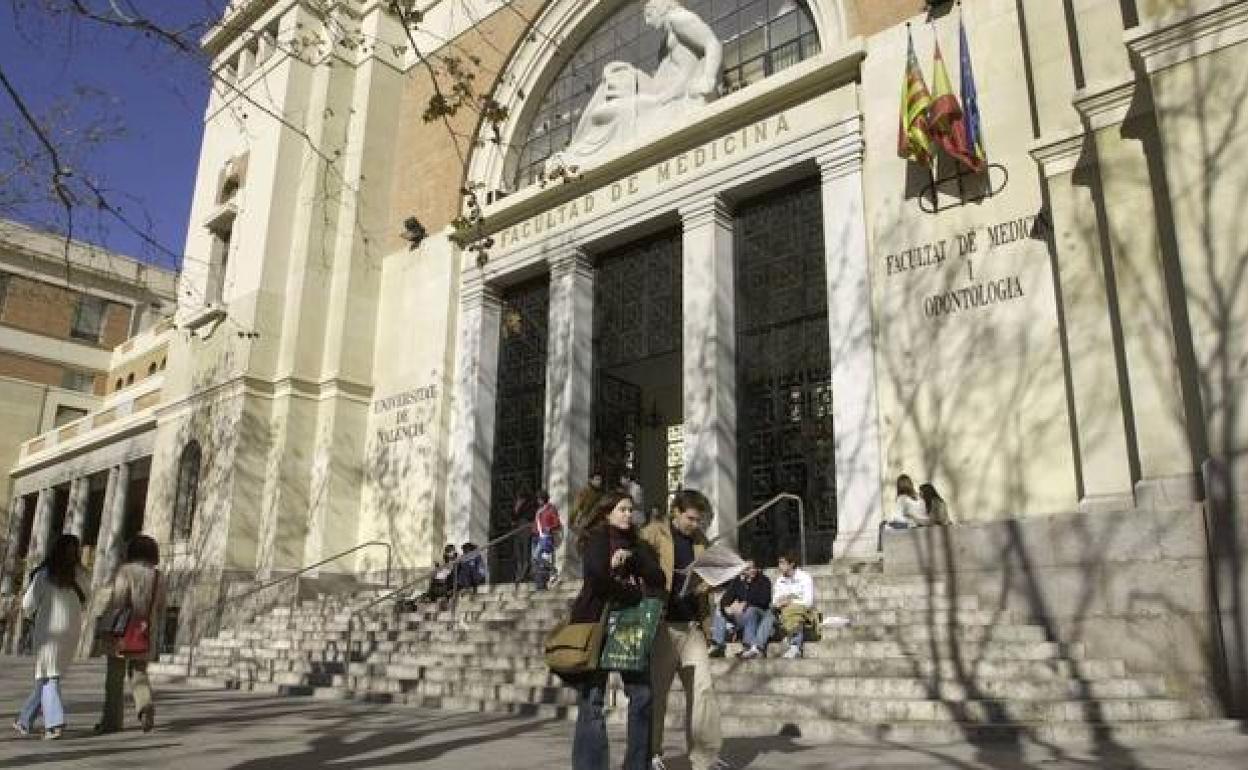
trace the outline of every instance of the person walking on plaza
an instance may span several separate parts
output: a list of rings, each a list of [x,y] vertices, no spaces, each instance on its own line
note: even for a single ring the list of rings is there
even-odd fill
[[[62,533],[54,543],[48,557],[33,573],[22,601],[23,616],[34,620],[35,685],[13,724],[14,729],[21,735],[30,734],[38,715],[42,712],[45,739],[54,740],[63,737],[65,716],[60,687],[75,654],[82,625],[82,611],[87,599],[85,586],[89,586],[89,577],[81,565],[80,543],[77,537]]]
[[[534,585],[538,591],[546,589],[554,572],[555,556],[562,530],[562,525],[557,508],[550,500],[549,493],[544,490],[537,495],[541,506],[537,511],[533,524],[533,551],[532,556]]]
[[[661,595],[665,578],[648,549],[639,546],[637,531],[632,524],[632,500],[623,494],[610,493],[600,498],[596,506],[587,516],[576,544],[584,566],[585,580],[572,606],[569,620],[574,623],[598,622],[608,604],[613,608],[637,605],[645,595]],[[578,691],[578,711],[572,750],[572,770],[609,770],[609,748],[604,707],[608,675],[606,671],[595,670],[584,674],[564,676]],[[627,747],[623,770],[647,770],[651,730],[652,696],[649,672],[620,672],[628,700]]]
[[[758,568],[754,560],[746,560],[742,573],[731,581],[720,599],[719,607],[714,616],[712,634],[713,645],[709,653],[709,657],[724,657],[729,623],[735,626],[740,633],[743,647],[740,657],[747,659],[765,657],[774,624],[774,615],[771,610],[772,590],[771,582]]]
[[[818,625],[819,621],[815,607],[815,588],[812,576],[798,567],[798,557],[791,553],[780,556],[778,561],[779,575],[773,588],[773,604],[779,616],[781,627],[786,636],[788,648],[782,657],[789,659],[802,657],[807,628]]]
[[[702,530],[713,514],[709,500],[699,491],[688,489],[676,492],[672,497],[669,518],[648,524],[641,532],[641,539],[653,549],[664,574],[667,602],[665,616],[656,638],[651,667],[651,677],[655,702],[650,745],[653,770],[666,768],[662,756],[666,703],[674,676],[679,673],[685,695],[686,744],[693,770],[710,770],[727,766],[718,756],[722,747],[720,715],[711,677],[708,646],[709,600],[706,585],[689,576],[688,567],[709,543]]]
[[[124,692],[126,678],[130,679],[135,706],[143,732],[153,729],[155,718],[152,692],[147,673],[148,662],[156,657],[159,651],[159,619],[163,616],[165,601],[165,585],[159,570],[159,550],[156,541],[145,535],[138,535],[128,543],[124,561],[113,579],[107,617],[114,620],[112,624],[114,632],[122,630],[117,626],[147,623],[148,641],[146,652],[122,650],[121,637],[113,636],[108,641],[105,687],[102,719],[96,727],[97,734],[121,731],[124,726]],[[123,625],[117,618],[126,619]]]

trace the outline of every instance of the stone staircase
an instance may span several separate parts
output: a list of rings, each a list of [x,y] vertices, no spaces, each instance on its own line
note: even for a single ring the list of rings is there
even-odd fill
[[[880,562],[842,562],[811,568],[823,614],[848,616],[852,626],[825,630],[821,641],[807,644],[804,659],[741,661],[732,655],[712,663],[726,736],[788,735],[830,741],[878,738],[919,743],[1030,737],[1041,740],[1078,741],[1111,737],[1128,739],[1185,732],[1204,724],[1214,713],[1208,704],[1178,698],[1161,677],[1126,671],[1122,661],[1090,657],[1082,645],[1046,638],[1046,628],[989,608],[975,596],[949,596],[943,582],[885,577]],[[272,610],[235,629],[164,656],[149,669],[159,680],[196,686],[237,688],[277,694],[401,703],[451,710],[501,712],[552,718],[575,718],[575,693],[547,671],[541,658],[544,635],[558,622],[579,585],[570,582],[540,594],[528,586],[497,586],[462,595],[453,609],[398,612],[390,601],[359,614],[347,629],[354,610],[377,596],[376,592],[326,597]],[[677,686],[668,709],[668,727],[682,726],[684,697]],[[623,708],[613,710],[613,719],[623,720]]]

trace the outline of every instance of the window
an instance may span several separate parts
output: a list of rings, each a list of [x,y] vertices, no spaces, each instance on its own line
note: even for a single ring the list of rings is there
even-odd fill
[[[205,293],[205,304],[211,305],[223,302],[224,298],[226,271],[227,272],[232,233],[232,219],[229,224],[219,229],[212,229],[212,250]]]
[[[147,372],[148,376],[154,375],[157,371],[157,363],[153,361],[149,365]]]
[[[84,409],[65,405],[57,405],[54,421],[54,426],[58,428],[86,416],[88,412]]]
[[[135,375],[132,371],[132,373],[128,374],[126,378],[126,385],[132,385],[135,380]]]
[[[118,378],[115,383],[114,391],[120,391],[124,386],[124,382],[122,378]]]
[[[179,461],[172,536],[175,541],[188,541],[191,535],[196,505],[202,453],[199,443],[192,439],[184,448]]]
[[[71,334],[72,338],[99,343],[108,302],[102,298],[85,295],[80,295],[75,310]]]
[[[6,273],[0,272],[0,317],[4,316],[3,315],[10,276]]]
[[[62,383],[62,387],[66,389],[87,393],[93,392],[95,385],[95,377],[94,373],[68,369],[63,372]]]
[[[580,45],[549,86],[519,143],[520,151],[514,182],[518,188],[536,183],[548,157],[566,147],[609,62],[624,61],[652,74],[660,58],[661,33],[645,25],[642,15],[643,3],[627,3],[598,27]],[[685,7],[699,16],[712,28],[724,47],[720,94],[725,94],[746,87],[820,52],[820,45],[810,11],[801,0],[686,0]]]

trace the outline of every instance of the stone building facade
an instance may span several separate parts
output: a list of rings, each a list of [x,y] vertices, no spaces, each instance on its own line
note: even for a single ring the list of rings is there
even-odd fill
[[[92,455],[111,464],[145,462],[146,530],[170,553],[186,633],[233,589],[370,541],[385,541],[408,574],[428,566],[446,542],[484,542],[507,531],[512,498],[523,488],[547,488],[562,512],[593,468],[637,474],[649,506],[677,485],[703,488],[718,510],[713,529],[764,560],[803,544],[811,561],[884,554],[888,572],[947,573],[1090,644],[1156,663],[1194,689],[1248,680],[1248,622],[1240,605],[1248,422],[1244,409],[1248,246],[1238,220],[1248,135],[1238,117],[1247,81],[1248,3],[1238,0],[967,0],[960,5],[912,0],[699,0],[684,4],[719,41],[697,43],[668,2],[430,2],[409,35],[382,2],[313,3],[251,0],[203,40],[225,80],[208,105],[176,330],[134,346],[168,345],[169,367],[151,406],[131,413],[125,431],[100,425],[73,443],[27,443],[12,474],[18,488]],[[905,161],[897,153],[899,100],[910,38],[929,85],[936,43],[957,73],[960,23],[973,61],[988,168],[977,175]],[[960,526],[879,536],[901,472],[939,488]],[[497,124],[469,109],[425,122],[431,98],[450,85],[448,56],[506,112]],[[678,114],[653,109],[647,98],[717,49],[713,92],[684,82]],[[326,569],[366,577],[380,572],[386,552],[368,547]],[[735,522],[781,492],[803,501],[777,506],[738,532]],[[558,174],[555,153],[592,146],[591,161]]]
[[[0,462],[6,469],[16,463],[23,443],[51,431],[77,431],[82,420],[114,392],[126,388],[126,378],[138,373],[120,370],[111,378],[113,349],[172,314],[176,304],[174,273],[88,244],[63,239],[16,222],[0,221],[0,412],[5,429],[0,438]],[[15,552],[25,550],[30,534],[21,517],[10,518],[8,506],[0,515],[0,541]],[[37,494],[12,493],[7,472],[0,480],[0,496],[14,501],[14,508],[35,507]],[[53,508],[67,506],[72,496],[67,486],[54,489]]]

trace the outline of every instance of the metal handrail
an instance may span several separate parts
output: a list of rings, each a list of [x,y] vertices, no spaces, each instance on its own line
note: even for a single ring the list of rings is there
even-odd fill
[[[806,536],[804,522],[804,504],[800,496],[790,493],[779,493],[769,500],[739,520],[730,531],[734,533],[740,530],[743,526],[759,516],[771,507],[783,500],[791,500],[797,503],[798,515],[801,561],[804,566],[807,562]],[[729,532],[722,532],[708,541],[712,544],[726,537]]]
[[[368,547],[381,546],[386,548],[387,555],[386,578],[386,587],[390,587],[393,558],[393,547],[391,543],[383,541],[368,541],[344,550],[275,580],[270,581],[247,591],[236,597],[226,597],[229,601],[238,602],[257,593],[292,580],[297,580],[304,574],[323,565]],[[189,646],[187,658],[187,672],[188,676],[194,671],[195,654],[198,643],[201,638],[197,633]],[[297,603],[299,591],[297,587],[293,601]],[[218,624],[221,616],[218,615]]]
[[[427,580],[433,569],[429,569],[424,572],[420,578],[407,582],[355,609],[348,618],[346,645],[346,664],[348,668],[351,662],[352,654],[353,632],[355,620],[369,610],[408,591]],[[522,533],[531,532],[532,525],[527,522],[489,541],[472,554],[472,558],[484,558],[493,547]],[[453,579],[450,606],[452,613],[457,602],[459,591],[458,580]],[[462,553],[446,565],[451,567],[451,575],[455,576],[455,568],[466,560]]]
[[[269,582],[256,587],[235,597],[231,597],[231,601],[239,601],[259,592],[288,581],[293,580],[312,570],[350,554],[368,547],[379,546],[385,547],[387,552],[386,578],[385,587],[390,588],[393,555],[393,547],[391,543],[383,541],[369,541],[337,553],[313,564],[303,567],[296,571]]]

